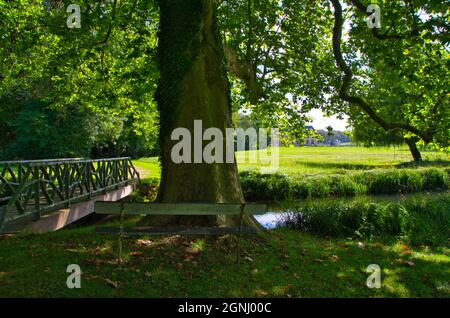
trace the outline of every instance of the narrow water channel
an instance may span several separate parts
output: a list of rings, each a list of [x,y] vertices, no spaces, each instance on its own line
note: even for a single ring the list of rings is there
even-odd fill
[[[378,203],[387,202],[400,203],[409,200],[419,199],[427,197],[427,199],[434,198],[438,199],[439,197],[450,196],[450,191],[442,191],[444,192],[418,193],[412,194],[367,196],[345,197],[335,198],[331,197],[325,198],[315,198],[307,200],[287,202],[275,203],[269,205],[269,212],[262,214],[258,214],[254,215],[255,219],[266,229],[274,229],[278,227],[282,227],[286,225],[286,222],[293,213],[298,213],[299,208],[311,205],[330,204],[334,203],[335,204],[339,203],[350,204],[357,202],[371,202]],[[450,206],[449,208],[449,214],[450,212]]]

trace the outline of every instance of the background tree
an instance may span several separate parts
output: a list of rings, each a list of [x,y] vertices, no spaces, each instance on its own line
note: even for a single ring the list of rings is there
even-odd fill
[[[219,26],[224,38],[226,54],[232,87],[233,111],[243,110],[262,127],[276,127],[290,135],[290,139],[303,139],[308,133],[305,124],[311,120],[306,113],[313,108],[319,108],[330,114],[340,109],[342,102],[331,93],[338,84],[333,61],[331,42],[332,21],[330,8],[326,2],[285,0],[281,2],[273,0],[235,0],[231,1],[222,1],[219,7]]]
[[[12,159],[17,158],[27,159],[75,156],[109,156],[125,154],[148,155],[155,148],[157,135],[157,119],[156,106],[152,99],[158,73],[154,59],[156,40],[157,9],[148,1],[77,1],[81,8],[81,29],[68,29],[66,25],[67,16],[66,9],[70,1],[22,1],[0,1],[0,59],[0,132],[5,138],[0,140],[0,148],[4,158]],[[28,126],[38,113],[48,119],[33,122],[36,131],[45,134],[33,136],[41,143],[33,141],[36,152],[29,152],[30,131],[19,128]],[[34,104],[34,113],[30,113],[29,104]],[[73,139],[65,136],[78,136]]]
[[[326,127],[327,132],[327,136],[330,137],[334,135],[333,131],[333,127],[330,125]]]
[[[354,121],[366,122],[368,117],[387,131],[399,130],[411,150],[414,160],[421,160],[420,153],[416,146],[416,141],[420,139],[425,143],[433,143],[443,149],[448,148],[450,114],[447,106],[449,102],[449,93],[444,74],[448,74],[449,55],[448,48],[448,18],[448,11],[443,0],[430,3],[423,1],[394,2],[386,1],[380,2],[384,28],[380,30],[368,28],[365,22],[366,6],[363,2],[354,0],[349,8],[352,17],[350,27],[349,40],[342,44],[342,36],[344,21],[341,3],[337,0],[333,0],[335,23],[333,35],[333,48],[336,61],[344,75],[339,97],[352,105],[347,111]],[[343,51],[347,53],[345,59]]]

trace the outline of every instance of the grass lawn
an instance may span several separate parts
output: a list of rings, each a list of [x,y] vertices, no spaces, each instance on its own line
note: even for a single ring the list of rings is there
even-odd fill
[[[157,157],[153,157],[149,158],[142,158],[138,160],[132,160],[133,164],[139,172],[141,179],[150,178],[160,178],[160,170],[159,161]]]
[[[177,237],[163,238],[129,238],[124,241],[124,262],[122,266],[117,265],[117,236],[97,236],[90,227],[63,230],[48,234],[3,238],[0,242],[0,297],[26,296],[33,297],[258,297],[450,297],[450,248],[411,247],[397,243],[388,244],[366,243],[362,247],[357,241],[323,238],[292,230],[282,229],[277,230],[264,239],[258,237],[244,240],[242,261],[239,267],[235,262],[234,242],[229,238],[218,240],[190,239]],[[82,270],[81,289],[69,289],[65,286],[68,275],[65,270],[69,264],[79,264]],[[369,264],[378,264],[381,268],[381,289],[369,289],[366,285],[367,276],[366,269]]]
[[[93,225],[81,227],[74,226],[56,232],[40,235],[22,234],[15,236],[0,236],[0,297],[24,296],[29,297],[271,297],[450,297],[450,246],[409,246],[400,241],[378,242],[359,242],[355,240],[315,235],[298,230],[280,229],[270,231],[264,237],[252,237],[243,241],[241,266],[235,265],[235,242],[229,236],[216,239],[168,237],[164,238],[124,238],[123,265],[117,263],[118,237],[113,235],[107,236],[95,234]],[[292,175],[304,175],[333,174],[360,170],[402,166],[411,160],[409,153],[406,149],[340,147],[280,148],[280,171]],[[141,178],[159,177],[159,167],[157,158],[144,158],[133,162],[141,173]],[[68,289],[65,284],[69,274],[65,271],[70,264],[78,264],[82,270],[81,289]],[[365,269],[372,264],[378,264],[381,269],[382,286],[378,289],[370,289],[365,285],[369,274]],[[421,165],[432,165],[449,166],[450,158],[447,154],[423,153],[425,159],[432,160]],[[254,169],[258,166],[243,163],[243,153],[238,153],[239,170]],[[137,218],[131,218],[126,221],[132,224]],[[117,220],[110,220],[112,224],[117,226]]]
[[[306,175],[329,174],[344,173],[352,171],[400,166],[408,164],[412,159],[409,151],[407,147],[395,148],[387,148],[381,147],[371,148],[342,146],[344,147],[284,147],[280,148],[280,167],[279,172],[291,175]],[[134,165],[138,168],[143,178],[151,177],[160,178],[160,172],[158,158],[144,158],[133,161]],[[450,166],[450,155],[434,152],[423,152],[422,155],[426,165]],[[248,152],[237,152],[236,155],[238,166],[240,171],[249,170],[258,168],[258,164],[250,163],[246,159]]]

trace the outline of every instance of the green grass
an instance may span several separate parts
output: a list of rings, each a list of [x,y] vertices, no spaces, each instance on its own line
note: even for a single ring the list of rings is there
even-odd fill
[[[266,239],[256,238],[243,240],[243,255],[240,267],[235,264],[234,243],[230,239],[214,240],[178,238],[125,238],[123,255],[125,263],[120,267],[117,263],[117,237],[95,235],[91,226],[77,229],[68,229],[44,235],[27,235],[0,240],[0,297],[12,297],[16,296],[41,297],[448,297],[450,293],[450,249],[443,247],[434,248],[424,247],[412,248],[401,243],[390,244],[368,243],[361,247],[358,242],[346,239],[327,239],[288,229],[277,230]],[[65,286],[68,275],[65,270],[69,264],[79,264],[82,270],[81,289],[69,289]],[[368,274],[365,270],[369,264],[378,264],[382,271],[382,285],[380,289],[370,289],[365,285]]]
[[[396,241],[371,239],[363,243],[359,242],[357,237],[349,238],[329,237],[322,231],[320,236],[295,229],[278,229],[263,238],[253,237],[242,242],[243,250],[241,266],[235,264],[235,243],[232,238],[211,239],[170,237],[166,238],[124,238],[123,265],[117,263],[118,244],[117,235],[105,236],[94,234],[94,226],[72,227],[55,232],[41,235],[22,234],[10,237],[0,237],[0,297],[200,297],[450,297],[450,250],[447,243],[436,246],[410,246],[410,240],[405,240],[400,236]],[[410,156],[406,149],[396,150],[384,148],[369,149],[353,147],[306,147],[302,148],[281,148],[280,159],[280,172],[299,179],[308,176],[332,178],[336,175],[363,175],[364,170],[375,170],[376,175],[386,173],[387,168],[416,167],[409,164]],[[159,178],[160,172],[157,158],[144,158],[134,161],[143,178]],[[79,264],[82,271],[82,289],[68,289],[66,285],[66,267],[71,264]],[[368,274],[365,270],[371,264],[378,264],[382,271],[382,285],[380,289],[369,289],[366,285]],[[449,156],[435,153],[424,153],[424,157],[432,161],[423,162],[421,166],[437,166],[449,170]],[[243,153],[237,153],[240,171],[253,170],[258,166],[243,163]],[[421,179],[413,173],[412,179],[407,178],[407,185],[414,188]],[[154,192],[155,183],[149,182],[144,184],[148,189],[143,192]],[[350,187],[343,178],[341,185],[344,190]],[[136,218],[127,219],[128,224],[136,223]],[[117,220],[111,220],[111,225],[117,225]]]
[[[149,158],[142,158],[138,160],[133,160],[132,162],[133,164],[137,169],[140,174],[141,179],[150,178],[160,178],[160,170],[159,162],[157,157],[153,157]]]
[[[280,148],[280,167],[279,172],[287,174],[291,176],[302,175],[300,176],[331,174],[338,174],[371,169],[390,168],[406,166],[415,166],[410,164],[412,159],[409,151],[407,147],[395,148],[386,148],[382,147],[370,148],[344,146],[346,147],[284,147]],[[151,177],[160,178],[160,171],[157,158],[143,158],[132,162],[136,167],[145,173],[144,178]],[[430,166],[450,166],[450,155],[437,152],[423,152],[422,154],[425,162],[421,165]],[[237,152],[236,154],[239,170],[241,171],[258,169],[258,164],[245,162],[249,152]]]
[[[299,200],[313,197],[318,198],[333,196],[354,196],[364,194],[401,194],[425,191],[431,191],[448,190],[449,176],[445,169],[433,167],[427,168],[381,169],[347,173],[345,174],[302,176],[296,175],[292,177],[284,174],[262,174],[256,171],[245,171],[240,173],[241,184],[245,198],[249,201],[264,201]]]
[[[296,211],[286,214],[285,219],[288,227],[306,231],[324,236],[341,237],[351,237],[357,239],[384,241],[399,240],[415,246],[422,245],[445,246],[450,247],[450,192],[431,194],[417,194],[390,200],[376,202],[369,197],[359,197],[353,200],[310,200],[296,204],[290,204],[289,211]]]

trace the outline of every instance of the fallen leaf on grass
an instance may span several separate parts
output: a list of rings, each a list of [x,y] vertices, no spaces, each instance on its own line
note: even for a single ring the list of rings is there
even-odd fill
[[[191,254],[198,254],[200,251],[200,249],[196,248],[187,247],[186,249],[186,253]]]
[[[286,293],[293,287],[292,284],[290,284],[282,286],[283,291],[285,292],[283,293]]]
[[[85,275],[84,277],[89,280],[94,280],[100,278],[98,276],[94,275]]]
[[[119,287],[119,282],[113,281],[109,279],[105,279],[105,282],[112,287],[117,288]]]
[[[132,251],[131,253],[130,251],[130,256],[137,257],[143,256],[144,254],[143,252],[137,251]]]
[[[101,254],[109,250],[109,248],[104,246],[97,246],[94,250],[94,252],[96,255]]]
[[[365,248],[365,244],[361,242],[358,242],[357,245],[358,248],[363,249]]]
[[[332,255],[331,258],[331,260],[335,262],[339,260],[339,257],[336,255]]]
[[[106,264],[109,265],[114,265],[118,264],[118,260],[117,259],[113,260],[109,260],[95,259],[85,259],[84,262],[85,263],[89,265],[93,265],[98,266]],[[121,261],[124,262],[124,260]]]
[[[400,244],[400,248],[401,248],[404,254],[408,255],[412,254],[412,253],[407,245],[403,244]]]
[[[413,267],[415,265],[413,261],[400,259],[398,259],[397,258],[396,263],[400,265],[405,265],[411,267]]]
[[[411,267],[415,265],[414,262],[410,261],[405,261],[405,265],[406,264]]]
[[[324,261],[321,259],[316,259],[315,261],[319,263],[322,263]]]
[[[168,258],[173,258],[175,255],[175,253],[171,252],[164,252],[164,256]]]
[[[408,251],[409,249],[409,247],[405,244],[402,243],[401,242],[400,247],[403,251]]]
[[[0,241],[9,239],[14,237],[14,234],[4,234],[0,235]]]
[[[148,240],[146,240],[138,239],[136,242],[137,245],[144,246],[150,246],[152,245],[152,241]]]
[[[0,272],[0,278],[2,278],[10,276],[10,277],[15,275],[15,273],[9,272]]]
[[[254,290],[254,295],[257,297],[264,297],[268,295],[269,294],[265,291],[258,289],[256,290]]]

